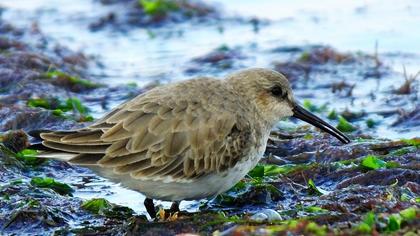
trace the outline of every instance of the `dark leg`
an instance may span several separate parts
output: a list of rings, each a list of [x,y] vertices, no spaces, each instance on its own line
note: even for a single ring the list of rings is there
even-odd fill
[[[171,206],[169,211],[172,213],[178,212],[180,211],[179,206],[180,202],[176,201],[174,201]]]
[[[156,217],[156,211],[154,206],[153,199],[147,198],[146,198],[144,202],[144,205],[149,215],[152,219]]]

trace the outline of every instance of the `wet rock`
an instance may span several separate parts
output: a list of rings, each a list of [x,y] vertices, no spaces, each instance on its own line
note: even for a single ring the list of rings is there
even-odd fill
[[[250,218],[251,221],[259,222],[260,223],[268,220],[268,216],[266,214],[262,213],[257,213],[253,215]]]
[[[4,50],[12,48],[19,49],[23,49],[25,47],[22,43],[5,38],[0,38],[0,50]]]
[[[283,198],[282,193],[272,185],[268,183],[263,183],[259,180],[252,182],[240,182],[234,186],[231,190],[219,195],[209,203],[211,204],[206,207],[216,205],[222,207],[243,206],[258,205],[271,204]]]
[[[397,182],[398,185],[402,185],[408,181],[413,182],[420,182],[420,175],[419,171],[404,169],[394,168],[396,169],[386,169],[380,170],[370,171],[366,173],[355,176],[349,179],[343,181],[338,184],[336,188],[344,188],[349,186],[353,184],[357,184],[366,186],[371,185],[390,185]]]
[[[411,182],[407,182],[404,186],[410,189],[410,190],[416,194],[420,194],[420,183]]]
[[[245,57],[239,48],[231,48],[224,45],[217,48],[211,52],[205,55],[192,59],[192,64],[184,71],[189,74],[210,72],[215,70],[217,71],[230,70],[237,65],[239,61],[245,58]]]
[[[31,108],[16,106],[0,106],[0,131],[4,131],[18,129],[22,129],[28,132],[34,130],[46,129],[57,130],[70,129],[84,126],[83,124],[79,124],[73,120],[67,119],[62,118],[55,115],[50,111],[45,110],[37,108]]]
[[[282,218],[278,212],[274,210],[270,209],[264,209],[260,211],[259,211],[250,217],[250,220],[257,222],[269,222],[278,221],[282,220]]]

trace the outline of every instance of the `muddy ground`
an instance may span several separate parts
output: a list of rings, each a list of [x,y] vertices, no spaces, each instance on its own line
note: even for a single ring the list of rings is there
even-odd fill
[[[415,74],[398,75],[378,54],[343,52],[324,45],[280,46],[269,52],[273,59],[270,67],[287,75],[298,97],[306,108],[328,120],[350,136],[353,142],[348,145],[343,145],[328,135],[294,120],[281,121],[273,132],[261,163],[232,189],[216,198],[197,202],[198,210],[180,212],[175,216],[161,210],[155,220],[147,219],[144,212],[136,212],[126,206],[117,205],[101,198],[82,199],[74,196],[77,192],[89,192],[97,191],[114,194],[107,185],[96,190],[91,184],[104,181],[88,170],[55,161],[45,161],[36,158],[36,151],[24,149],[37,140],[27,137],[26,132],[42,129],[68,129],[82,127],[117,104],[147,90],[131,84],[111,86],[91,77],[90,71],[101,65],[100,59],[71,50],[44,35],[36,24],[26,28],[18,28],[0,18],[0,140],[0,233],[8,235],[36,234],[77,235],[171,235],[183,233],[206,235],[374,235],[385,233],[400,235],[419,235],[420,173],[419,129],[420,121],[418,99],[419,81]],[[158,27],[190,20],[206,21],[219,13],[209,6],[184,5],[173,12],[148,15],[132,20],[132,16],[145,10],[137,6],[124,8],[87,25],[92,30],[101,30],[105,27],[114,27],[126,30],[143,26]],[[185,75],[216,74],[245,67],[250,53],[243,48],[234,48],[223,45],[201,56],[191,58],[190,63],[183,68]],[[362,88],[356,84],[395,80],[391,87],[361,94]],[[364,109],[346,108],[332,108],[324,101],[332,99],[368,105]],[[389,129],[412,134],[409,139],[381,136],[380,129]],[[311,96],[314,89],[327,95],[321,99]],[[114,1],[100,1],[104,4],[121,4]],[[129,7],[138,1],[123,1]],[[187,12],[199,9],[197,14]]]

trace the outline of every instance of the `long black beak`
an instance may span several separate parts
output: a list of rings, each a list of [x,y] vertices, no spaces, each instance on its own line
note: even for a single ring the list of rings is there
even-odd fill
[[[294,117],[309,123],[322,130],[332,135],[338,139],[342,142],[347,144],[351,142],[349,138],[344,134],[318,117],[299,105],[296,104],[293,109],[294,115],[293,113],[293,117]]]

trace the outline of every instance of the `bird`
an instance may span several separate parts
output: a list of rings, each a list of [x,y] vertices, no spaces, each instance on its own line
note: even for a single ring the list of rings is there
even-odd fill
[[[87,167],[99,175],[130,189],[140,192],[146,196],[144,203],[147,211],[152,218],[156,215],[153,199],[173,202],[171,210],[179,211],[179,202],[183,200],[195,200],[214,197],[228,190],[243,178],[263,157],[270,132],[280,120],[289,117],[294,117],[309,123],[334,136],[343,143],[350,143],[350,139],[344,134],[304,108],[295,100],[289,81],[283,74],[269,69],[259,68],[252,68],[238,71],[228,75],[223,79],[208,77],[201,77],[159,86],[141,94],[121,104],[90,125],[81,129],[57,131],[43,131],[39,133],[44,149],[38,157],[62,160],[74,165]]]

